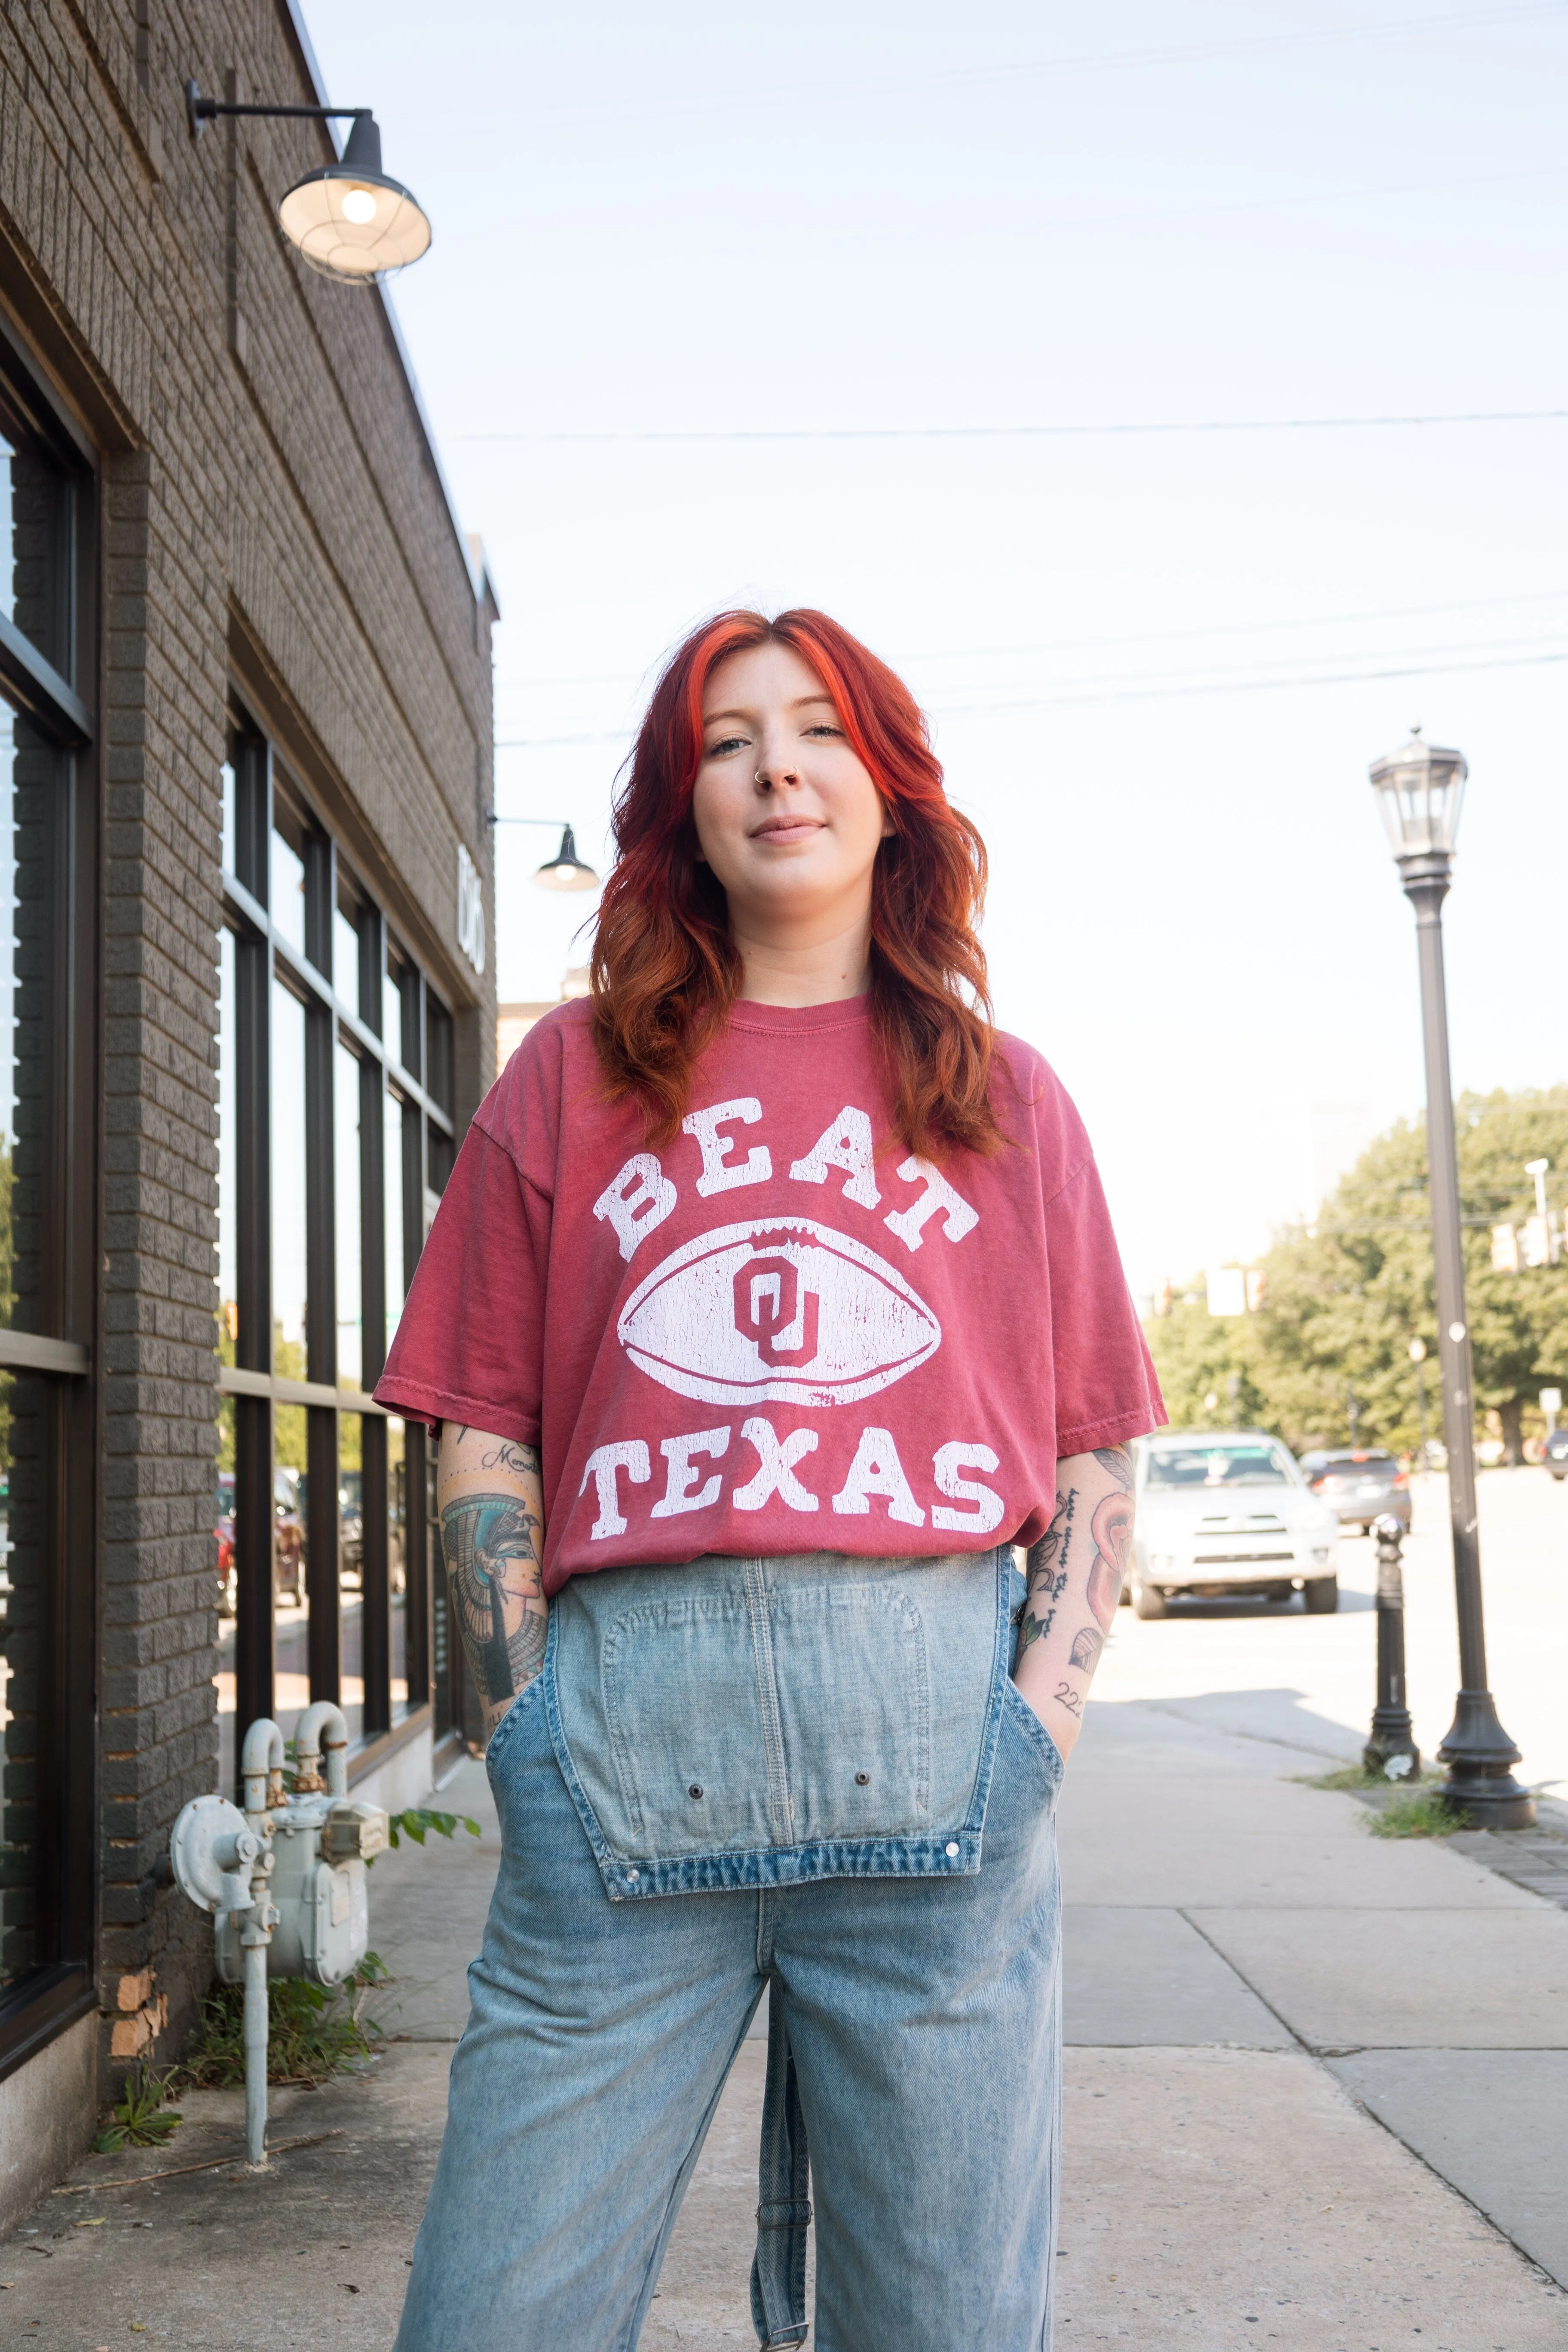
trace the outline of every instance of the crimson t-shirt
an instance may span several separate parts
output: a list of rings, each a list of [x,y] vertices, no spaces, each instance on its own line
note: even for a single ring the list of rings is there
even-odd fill
[[[656,1152],[635,1103],[605,1099],[585,1000],[555,1008],[531,1030],[478,1111],[440,1202],[375,1396],[393,1411],[434,1423],[449,1419],[541,1449],[547,1591],[602,1567],[828,1549],[858,1556],[940,1555],[1037,1538],[1052,1517],[1057,1459],[1151,1432],[1165,1416],[1085,1132],[1068,1097],[1039,1055],[1005,1034],[993,1096],[1007,1145],[991,1158],[952,1154],[939,1168],[913,1156],[890,1130],[865,999],[798,1009],[739,1003],[699,1062],[681,1133]]]

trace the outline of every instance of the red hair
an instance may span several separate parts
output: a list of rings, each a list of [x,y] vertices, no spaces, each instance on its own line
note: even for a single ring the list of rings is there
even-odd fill
[[[869,1013],[885,1066],[891,1123],[911,1151],[933,1159],[954,1148],[993,1152],[1002,1141],[989,1092],[994,1047],[984,953],[974,931],[988,873],[985,849],[974,824],[950,805],[921,713],[901,679],[839,625],[820,612],[797,608],[773,618],[745,609],[728,611],[693,631],[669,658],[656,686],[613,807],[617,858],[604,892],[592,961],[595,1038],[611,1096],[633,1096],[646,1108],[651,1141],[668,1139],[687,1109],[696,1060],[739,994],[742,972],[721,886],[700,858],[690,803],[703,750],[702,697],[712,668],[729,655],[775,641],[795,650],[826,687],[853,750],[872,778],[894,827],[879,845],[872,877]]]

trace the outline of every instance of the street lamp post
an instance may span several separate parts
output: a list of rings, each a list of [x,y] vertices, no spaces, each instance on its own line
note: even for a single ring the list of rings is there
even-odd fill
[[[1528,1827],[1535,1821],[1534,1801],[1511,1773],[1521,1754],[1501,1726],[1487,1680],[1475,1473],[1471,1351],[1466,1308],[1459,1187],[1448,1049],[1441,909],[1450,885],[1454,841],[1468,767],[1460,752],[1427,744],[1416,729],[1406,745],[1373,763],[1370,772],[1405,890],[1416,914],[1426,1078],[1426,1133],[1445,1442],[1447,1446],[1461,1683],[1453,1723],[1436,1754],[1447,1769],[1446,1794],[1479,1826],[1497,1829]]]

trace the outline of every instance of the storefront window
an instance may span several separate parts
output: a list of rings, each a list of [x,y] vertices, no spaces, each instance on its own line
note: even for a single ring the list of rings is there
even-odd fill
[[[427,984],[416,964],[385,944],[385,922],[293,783],[279,782],[268,745],[241,730],[226,780],[225,857],[268,842],[266,872],[230,894],[219,950],[219,1384],[224,1392],[214,1514],[224,1570],[218,1691],[225,1787],[232,1785],[237,1736],[258,1714],[270,1713],[289,1737],[309,1698],[335,1696],[363,1752],[428,1706],[432,1690],[426,1436],[367,1402],[401,1309],[419,1237],[419,1199],[452,1156],[450,1015],[437,1003],[431,1031]],[[426,1094],[419,1075],[430,1037],[439,1040],[446,1100]],[[383,1024],[379,1041],[362,1025],[366,1013]]]
[[[407,1530],[408,1527],[407,1451],[405,1423],[394,1417],[386,1422],[386,1488],[388,1535],[388,1577],[390,1620],[390,1718],[395,1725],[404,1719],[409,1705]]]
[[[340,1041],[335,1048],[334,1064],[337,1359],[336,1376],[339,1385],[360,1387],[363,1370],[361,1164],[360,1115],[362,1085],[360,1060]]]
[[[98,1277],[91,1204],[97,1195],[96,1101],[85,1076],[101,1003],[95,996],[91,908],[99,824],[90,694],[97,653],[89,630],[94,501],[85,452],[8,338],[0,338],[0,2067],[9,2066],[65,2000],[87,1995],[92,1958],[95,1836],[88,1782],[74,1765],[91,1755],[95,1643],[72,1634],[92,1620],[97,1460],[89,1346]]]
[[[306,1319],[309,1291],[307,1253],[307,1155],[305,1107],[305,1010],[297,998],[275,980],[272,990],[270,1105],[273,1371],[298,1381],[308,1377]]]
[[[363,1415],[347,1412],[340,1414],[338,1502],[342,1651],[341,1700],[352,1744],[360,1740],[366,1727],[365,1687],[367,1659]]]
[[[389,1088],[385,1094],[384,1135],[385,1269],[385,1317],[388,1346],[400,1318],[406,1293],[404,1164],[405,1105],[399,1097]]]
[[[233,1786],[238,1763],[235,1727],[237,1701],[236,1670],[237,1583],[236,1539],[236,1420],[234,1397],[226,1395],[220,1401],[215,1496],[214,1500],[219,1622],[218,1664],[216,1684],[219,1739],[219,1789]]]
[[[357,1013],[361,1012],[361,943],[357,916],[340,900],[333,909],[333,984],[337,997]]]
[[[302,956],[305,949],[305,885],[303,859],[298,848],[275,826],[270,837],[269,896],[272,922],[279,935]]]

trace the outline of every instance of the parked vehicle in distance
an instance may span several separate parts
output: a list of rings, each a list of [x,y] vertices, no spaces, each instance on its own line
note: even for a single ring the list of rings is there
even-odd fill
[[[1182,1433],[1166,1431],[1136,1443],[1136,1511],[1132,1568],[1128,1596],[1139,1618],[1163,1618],[1173,1598],[1258,1598],[1288,1602],[1299,1588],[1309,1613],[1331,1613],[1338,1609],[1338,1517],[1329,1504],[1313,1495],[1293,1455],[1277,1439],[1260,1431]]]
[[[340,1584],[363,1589],[363,1475],[360,1472],[341,1472],[338,1496],[340,1531]]]
[[[1310,1452],[1301,1457],[1301,1468],[1312,1491],[1333,1507],[1342,1526],[1356,1525],[1364,1536],[1379,1516],[1391,1515],[1399,1519],[1405,1533],[1411,1529],[1412,1504],[1408,1480],[1394,1456],[1382,1449],[1339,1449]]]
[[[1568,1475],[1568,1427],[1554,1429],[1545,1443],[1543,1459],[1552,1477],[1560,1481]]]
[[[233,1472],[217,1473],[216,1536],[217,1546],[218,1607],[221,1615],[233,1617],[236,1613],[237,1602],[237,1581],[235,1554],[235,1480]]]
[[[276,1598],[300,1606],[304,1601],[305,1528],[301,1475],[279,1466],[274,1473],[274,1590]]]

